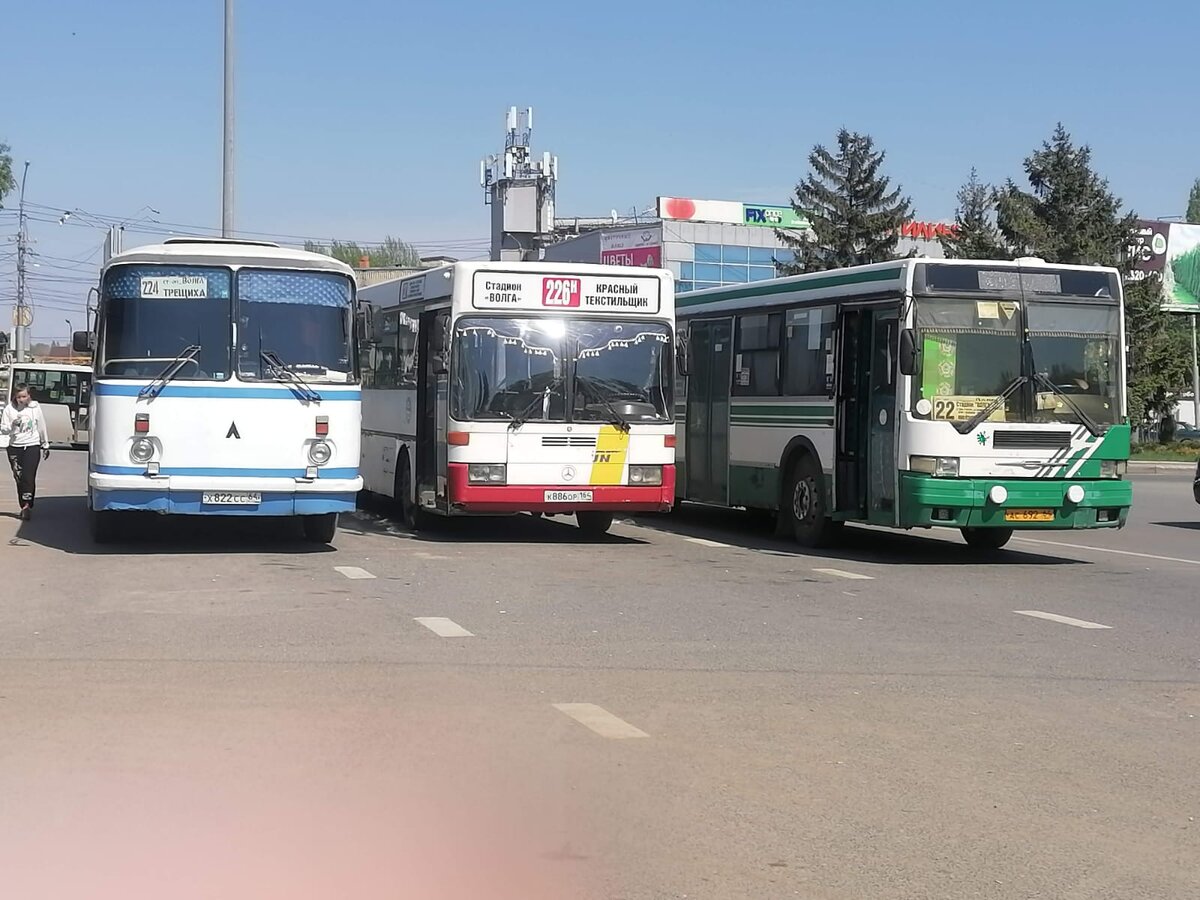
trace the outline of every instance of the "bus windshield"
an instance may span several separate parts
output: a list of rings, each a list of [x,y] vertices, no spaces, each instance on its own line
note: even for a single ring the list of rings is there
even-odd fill
[[[258,379],[272,378],[272,364],[263,359],[265,354],[278,360],[289,369],[307,380],[345,382],[353,379],[351,313],[351,283],[344,275],[330,273],[240,269],[236,275],[238,306],[238,377]]]
[[[672,412],[672,353],[670,329],[664,324],[590,319],[481,317],[459,319],[454,330],[454,381],[451,399],[452,416],[459,421],[515,418],[538,421],[611,422],[614,409],[624,421],[670,421]]]
[[[962,423],[990,405],[1021,372],[1021,336],[1016,302],[921,298],[916,303],[916,322],[920,351],[920,371],[915,379],[919,414],[925,406],[920,401],[929,401],[929,418]],[[992,416],[992,420],[1015,421],[1020,420],[1020,395],[1015,391]]]
[[[190,346],[201,348],[178,372],[176,379],[225,379],[229,376],[230,336],[231,273],[229,269],[162,265],[132,265],[115,267],[106,274],[103,286],[97,373],[106,377],[153,378]]]
[[[919,298],[915,309],[920,346],[920,370],[916,380],[917,413],[931,418],[962,424],[986,409],[1007,390],[1005,401],[988,416],[993,421],[1112,425],[1120,416],[1119,306],[1114,301],[980,300]],[[1013,391],[1015,381],[1024,377],[1026,382]],[[1022,354],[1023,340],[1028,339],[1028,354]]]

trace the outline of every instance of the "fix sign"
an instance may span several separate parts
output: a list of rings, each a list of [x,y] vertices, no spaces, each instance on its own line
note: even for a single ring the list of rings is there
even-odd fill
[[[474,309],[576,310],[596,312],[657,314],[660,310],[660,297],[663,281],[660,275],[620,275],[616,276],[530,273],[486,270],[474,273],[471,300]]]

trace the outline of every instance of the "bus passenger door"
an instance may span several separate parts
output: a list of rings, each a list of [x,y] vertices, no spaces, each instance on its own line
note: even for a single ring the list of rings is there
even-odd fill
[[[440,370],[449,360],[448,350],[444,347],[440,353],[435,336],[440,332],[449,342],[448,315],[445,311],[421,312],[418,329],[418,358],[420,362],[417,373],[416,445],[415,476],[416,484],[415,501],[418,506],[426,506],[422,499],[434,496],[437,508],[446,510],[447,444],[447,399],[448,375]]]
[[[838,310],[838,374],[837,378],[835,490],[834,511],[845,518],[857,519],[866,518],[866,466],[870,407],[867,401],[867,382],[869,375],[871,344],[871,311],[859,308]]]
[[[896,470],[895,447],[897,392],[897,357],[899,341],[899,310],[894,308],[873,310],[870,314],[871,324],[871,360],[869,374],[868,452],[867,461],[869,472],[868,497],[868,520],[879,524],[895,524],[896,512],[895,503]]]
[[[685,452],[686,499],[726,505],[728,498],[729,430],[733,325],[732,318],[708,321],[694,321],[689,324],[689,365]]]

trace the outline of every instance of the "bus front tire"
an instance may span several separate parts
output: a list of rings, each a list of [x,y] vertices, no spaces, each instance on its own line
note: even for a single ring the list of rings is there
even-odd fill
[[[89,528],[92,540],[97,544],[111,544],[119,538],[118,525],[119,527],[118,513],[111,511],[103,511],[91,509],[89,513]]]
[[[788,522],[793,537],[800,546],[815,548],[829,545],[835,539],[842,523],[835,521],[828,516],[828,506],[824,476],[815,459],[810,454],[805,454],[790,466],[781,512]]]
[[[338,518],[338,513],[326,513],[315,515],[307,515],[302,517],[303,531],[305,539],[310,543],[327,544],[332,543],[337,530]]]
[[[983,551],[995,551],[1004,547],[1009,541],[1013,535],[1013,528],[985,528],[965,527],[960,530],[966,543],[974,550]]]
[[[600,538],[608,532],[613,522],[613,516],[612,512],[594,511],[580,511],[576,513],[577,525],[581,532],[590,538]]]

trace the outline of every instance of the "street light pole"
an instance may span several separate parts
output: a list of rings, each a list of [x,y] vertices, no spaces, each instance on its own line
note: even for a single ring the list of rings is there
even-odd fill
[[[20,187],[17,245],[17,303],[14,312],[14,357],[17,362],[27,361],[28,345],[28,323],[31,318],[31,313],[27,302],[26,285],[26,258],[28,242],[27,223],[25,207],[25,188],[30,161],[26,160],[24,166]]]
[[[234,73],[233,40],[233,0],[224,0],[224,117],[222,183],[222,237],[229,238],[233,237],[234,223]]]

